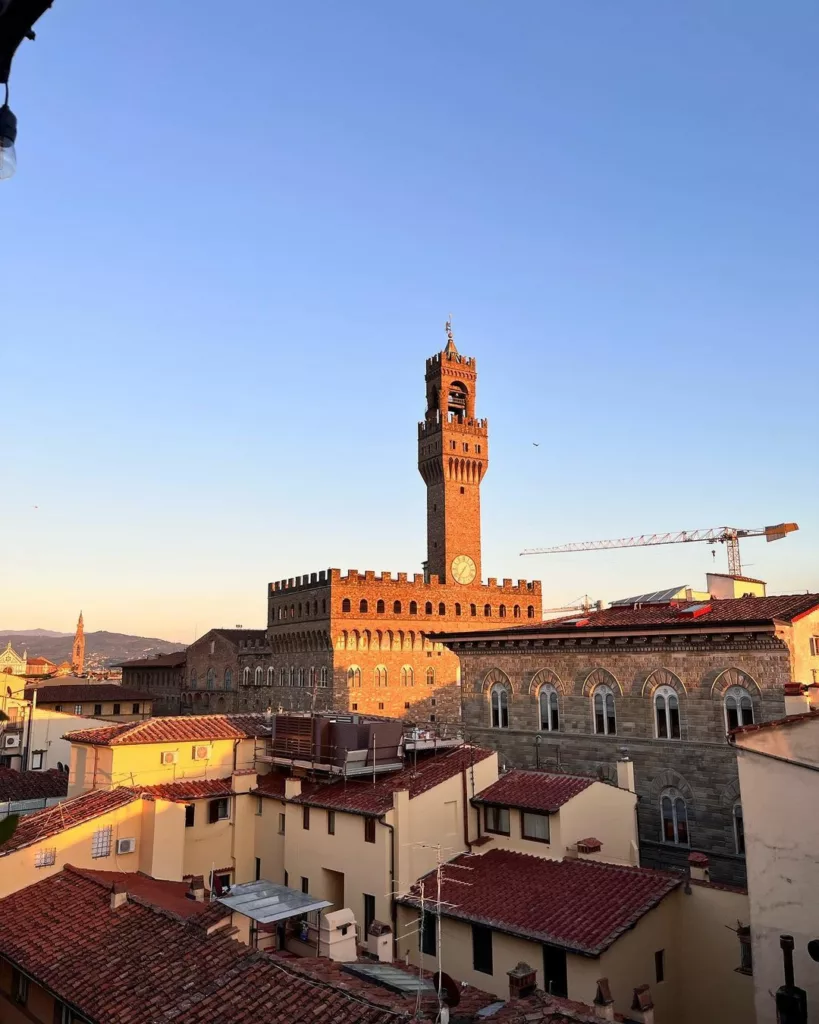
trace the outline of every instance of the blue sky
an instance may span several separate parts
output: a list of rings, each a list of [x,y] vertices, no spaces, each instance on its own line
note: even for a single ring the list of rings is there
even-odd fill
[[[56,3],[14,61],[10,102],[19,119],[17,176],[0,186],[4,241],[2,329],[6,481],[0,500],[5,585],[0,594],[0,627],[72,629],[80,605],[88,627],[189,639],[213,625],[262,625],[267,582],[328,566],[417,571],[425,553],[424,492],[416,464],[416,421],[423,415],[423,360],[443,345],[445,315],[452,310],[458,348],[479,360],[478,412],[490,418],[492,462],[483,487],[484,574],[544,579],[545,605],[560,605],[583,593],[602,600],[680,583],[700,587],[713,558],[706,545],[520,559],[523,547],[666,530],[797,520],[802,532],[775,546],[746,541],[745,568],[780,592],[819,588],[816,447],[819,314],[819,9],[813,0],[590,3],[479,0],[264,3]]]

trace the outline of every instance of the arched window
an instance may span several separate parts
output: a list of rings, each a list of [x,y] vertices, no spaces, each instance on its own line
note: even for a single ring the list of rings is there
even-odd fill
[[[506,607],[503,603],[499,607],[499,617],[504,618],[506,617]]]
[[[540,689],[539,701],[540,729],[546,731],[559,731],[559,714],[558,695],[554,686],[550,685],[545,685]]]
[[[319,686],[326,687],[328,678],[327,667],[323,665],[320,669],[319,678]]]
[[[662,839],[665,843],[688,846],[689,845],[687,811],[685,802],[678,790],[668,789],[661,794]]]
[[[404,665],[401,669],[401,686],[410,687],[414,685],[414,674],[412,666],[408,665]]]
[[[295,609],[294,605],[290,605],[290,618],[294,618],[295,616]]]
[[[439,616],[446,616],[446,606],[444,602],[440,602],[438,606],[438,612]]]
[[[342,609],[341,607],[342,612],[351,612],[351,602],[349,598],[344,598],[342,601]]]
[[[724,700],[726,727],[728,731],[741,726],[750,725],[754,723],[753,703],[750,694],[743,686],[732,686],[726,691]]]
[[[368,601],[365,599],[361,599],[359,606],[360,613],[368,613]]]
[[[504,686],[499,684],[495,684],[490,691],[491,711],[491,723],[493,728],[509,728],[508,703],[508,695]]]
[[[736,802],[733,807],[733,819],[735,843],[736,854],[745,855],[745,845],[744,824],[742,806],[740,802]]]
[[[477,614],[477,606],[474,604],[470,604],[470,615],[474,618]]]
[[[298,604],[298,617],[301,618],[302,616],[302,604],[300,601]]]
[[[409,607],[409,615],[416,615],[418,611],[417,601],[411,601]]]
[[[206,675],[206,689],[210,690],[214,689],[215,674],[213,668],[208,668]]]
[[[426,669],[426,685],[435,685],[435,669],[431,666]]]
[[[308,684],[309,688],[313,689],[316,684],[316,668],[311,666],[308,671]]]
[[[282,666],[279,671],[279,686],[284,688],[286,680],[286,669]]]
[[[289,686],[292,687],[295,685],[295,666],[289,666]]]
[[[298,687],[304,687],[305,681],[305,675],[303,667],[298,667]]]
[[[250,686],[250,667],[244,667],[242,671],[242,686]]]
[[[313,600],[313,616],[316,616],[318,612],[318,604],[317,600]]]
[[[261,686],[263,681],[263,671],[261,666],[257,666],[255,670],[254,677],[254,686]]]
[[[382,615],[385,611],[385,602],[382,600],[378,600],[376,606],[376,612]]]
[[[377,665],[374,671],[375,682],[376,688],[383,688],[387,687],[387,668],[383,665]]]
[[[326,614],[326,598],[322,598],[322,614]]]
[[[197,673],[195,669],[192,669],[190,677],[190,686],[193,690],[197,688]]]
[[[232,690],[232,673],[230,669],[226,667],[224,674],[224,690]]]
[[[269,666],[267,670],[267,686],[273,686],[275,682],[275,671],[273,667]]]
[[[519,605],[515,605],[513,608],[513,617],[517,619],[521,618],[521,610]]]
[[[680,739],[679,701],[675,690],[669,686],[661,686],[656,690],[654,698],[656,738]]]
[[[347,675],[347,679],[348,687],[353,688],[360,688],[361,684],[361,669],[357,666],[352,666],[348,668]]]
[[[532,619],[535,617],[535,611],[534,606],[530,605],[527,608],[527,618]]]
[[[459,603],[455,603],[454,610],[455,608],[455,615],[457,616],[461,616],[462,612],[461,604]]]
[[[484,611],[483,613],[485,617],[491,617],[492,612],[491,605],[487,603],[484,607]]]
[[[433,614],[433,607],[432,602],[426,602],[425,607],[425,614],[429,615]]]
[[[400,601],[396,600],[393,604],[393,614],[402,614],[402,605]]]
[[[594,733],[605,735],[616,735],[615,703],[613,691],[607,685],[600,685],[595,689],[593,697],[594,717]]]

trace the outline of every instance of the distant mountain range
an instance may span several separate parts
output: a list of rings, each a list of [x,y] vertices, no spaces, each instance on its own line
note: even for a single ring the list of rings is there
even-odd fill
[[[124,661],[183,650],[187,645],[155,638],[151,638],[100,631],[86,633],[86,665],[97,667],[110,667]],[[0,630],[0,643],[3,647],[9,640],[19,655],[26,650],[29,657],[43,657],[58,664],[71,658],[73,635],[47,630],[35,629],[31,630]]]

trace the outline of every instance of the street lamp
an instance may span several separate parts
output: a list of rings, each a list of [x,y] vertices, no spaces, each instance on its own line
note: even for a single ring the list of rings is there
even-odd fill
[[[16,169],[16,158],[15,145],[17,130],[17,121],[16,117],[8,105],[8,85],[6,82],[5,91],[5,101],[0,110],[0,180],[5,180],[12,177]]]

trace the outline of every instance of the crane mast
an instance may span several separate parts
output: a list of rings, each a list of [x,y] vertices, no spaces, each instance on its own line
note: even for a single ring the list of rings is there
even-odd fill
[[[767,542],[783,539],[790,533],[799,530],[797,523],[782,523],[777,525],[758,528],[719,527],[667,533],[644,534],[638,536],[609,540],[587,541],[549,547],[526,549],[520,555],[533,555],[602,550],[696,542],[725,545],[727,549],[729,574],[737,576],[742,574],[739,542],[740,538],[764,536]]]

